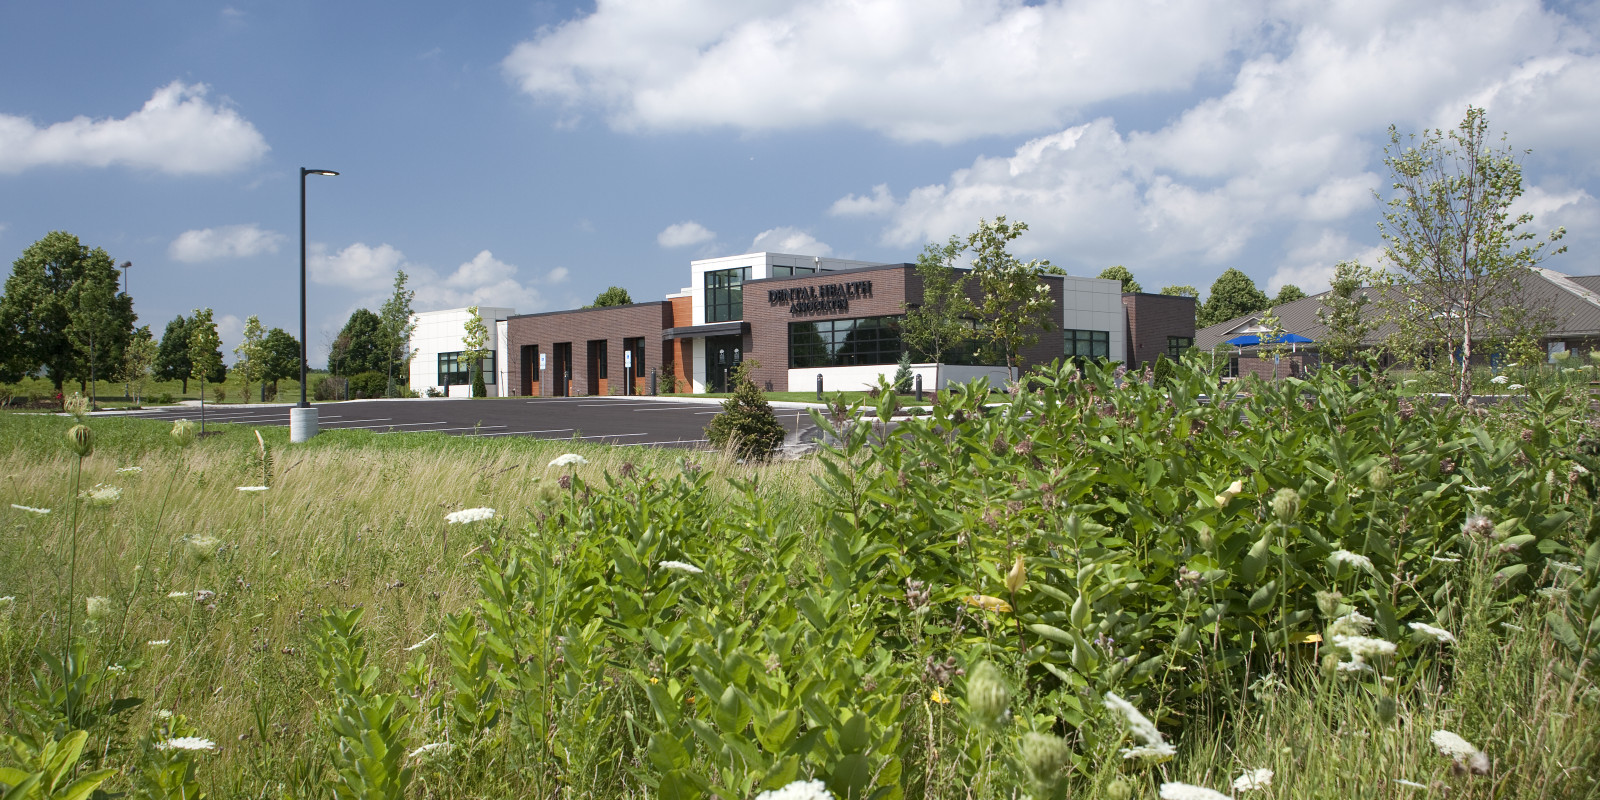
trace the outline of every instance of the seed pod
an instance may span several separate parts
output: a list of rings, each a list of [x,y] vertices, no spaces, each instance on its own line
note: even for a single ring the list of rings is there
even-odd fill
[[[66,434],[69,448],[80,457],[86,457],[93,452],[93,431],[85,425],[79,424],[69,429]]]
[[[1104,795],[1108,800],[1131,800],[1132,796],[1132,790],[1130,785],[1124,778],[1118,777],[1109,782],[1106,787]]]
[[[990,727],[998,725],[1009,705],[1009,691],[1000,670],[991,663],[984,661],[976,665],[969,676],[967,684],[969,710],[980,724]]]
[[[1027,770],[1032,781],[1042,787],[1053,786],[1061,777],[1071,760],[1071,749],[1064,740],[1056,736],[1035,732],[1030,732],[1024,735],[1019,745],[1021,760]]]
[[[174,422],[170,435],[180,448],[185,448],[195,441],[195,424],[189,419],[179,419]]]
[[[1368,482],[1372,489],[1379,492],[1386,490],[1391,484],[1391,475],[1386,466],[1380,464],[1372,469],[1368,474]]]
[[[1298,493],[1293,489],[1285,487],[1276,493],[1271,504],[1273,512],[1279,522],[1286,525],[1294,521],[1300,510],[1301,499]]]

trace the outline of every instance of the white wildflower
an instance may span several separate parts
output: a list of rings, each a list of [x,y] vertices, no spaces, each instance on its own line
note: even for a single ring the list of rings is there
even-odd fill
[[[190,593],[186,591],[171,591],[166,596],[170,599],[184,599],[189,597]]]
[[[1328,631],[1330,638],[1342,635],[1358,635],[1366,632],[1375,623],[1373,619],[1364,615],[1357,611],[1353,611],[1338,618],[1329,626]]]
[[[171,749],[189,751],[215,751],[217,747],[216,743],[211,740],[198,737],[178,737],[155,744],[155,747],[160,750],[167,750]]]
[[[1548,565],[1553,569],[1559,571],[1569,571],[1578,574],[1582,574],[1582,568],[1575,564],[1565,562],[1551,561]]]
[[[465,524],[492,519],[495,515],[495,509],[486,507],[460,510],[447,515],[446,520],[447,524]]]
[[[1403,779],[1393,779],[1393,782],[1399,785],[1414,788],[1427,789],[1428,787],[1424,784],[1419,783]]]
[[[154,718],[165,720],[170,719],[173,717],[173,712],[167,709],[159,709],[154,712]]]
[[[243,492],[259,492],[266,491],[271,487],[265,486],[239,486],[236,490]]]
[[[1501,622],[1500,624],[1503,628],[1520,632],[1525,632],[1524,628],[1509,622]]]
[[[1589,470],[1581,464],[1574,462],[1571,465],[1571,471],[1578,474],[1583,475],[1589,474]]]
[[[1468,769],[1475,774],[1483,775],[1489,773],[1490,765],[1487,755],[1462,737],[1450,731],[1437,730],[1431,735],[1430,740],[1442,755],[1450,757],[1459,765]]]
[[[1559,599],[1564,597],[1568,594],[1568,590],[1563,587],[1545,587],[1537,590],[1537,594],[1547,599]]]
[[[453,748],[452,744],[448,742],[439,742],[421,745],[407,755],[407,759],[413,759],[440,750],[447,752]]]
[[[111,610],[111,602],[109,598],[102,596],[91,596],[86,599],[86,609],[87,617],[91,620],[99,620],[108,616]]]
[[[212,536],[202,534],[186,537],[185,542],[186,549],[190,556],[201,562],[208,561],[216,555],[221,545],[220,539]]]
[[[127,670],[125,666],[118,664],[114,664],[106,666],[106,672],[113,675],[122,675],[126,674]]]
[[[1491,383],[1498,385],[1503,385],[1509,383],[1509,376],[1501,374],[1503,375],[1498,375],[1491,379]]]
[[[1247,791],[1267,788],[1271,786],[1274,771],[1265,767],[1245,772],[1234,780],[1233,786],[1236,791]]]
[[[1331,641],[1334,646],[1342,649],[1363,660],[1376,657],[1393,655],[1396,650],[1396,645],[1386,640],[1363,636],[1343,635],[1333,635]]]
[[[1370,572],[1374,572],[1374,567],[1372,562],[1368,557],[1356,554],[1347,550],[1340,549],[1331,554],[1328,558],[1329,563],[1336,568],[1341,565],[1347,565]]]
[[[160,640],[151,640],[147,641],[147,646],[154,647],[164,647],[170,644],[170,640],[166,639],[162,639]]]
[[[668,560],[659,562],[658,568],[681,572],[693,575],[702,574],[703,570],[695,565],[685,562]]]
[[[1134,747],[1124,748],[1121,752],[1125,760],[1138,760],[1159,763],[1172,759],[1177,753],[1175,746],[1165,742],[1142,745]]]
[[[1112,692],[1106,692],[1103,702],[1106,708],[1117,712],[1124,718],[1131,736],[1143,743],[1142,746],[1127,748],[1122,751],[1124,758],[1158,761],[1164,761],[1176,755],[1176,749],[1166,742],[1154,723],[1130,703]]]
[[[404,649],[408,652],[417,650],[423,647],[436,638],[437,634],[435,633],[416,643]]]
[[[98,484],[93,488],[84,492],[80,495],[92,506],[108,506],[119,500],[123,491],[118,487]]]
[[[1449,643],[1453,644],[1457,642],[1456,637],[1446,630],[1423,623],[1417,622],[1408,623],[1413,630],[1426,635],[1436,641],[1442,643]]]
[[[1176,782],[1161,783],[1159,797],[1163,800],[1229,800],[1228,795],[1203,787]]]
[[[1353,654],[1350,661],[1341,661],[1336,664],[1337,671],[1341,673],[1350,673],[1355,674],[1372,671],[1372,667],[1365,662],[1360,656]]]
[[[808,781],[794,781],[779,789],[762,792],[756,796],[755,800],[834,800],[834,797],[821,780],[810,780]]]
[[[562,467],[572,465],[585,465],[589,463],[587,459],[579,454],[568,453],[560,456],[549,462],[549,467]]]
[[[138,466],[130,466],[128,467],[119,468],[115,471],[122,474],[135,473],[139,473],[143,471],[142,467]]]
[[[11,504],[11,508],[30,513],[40,515],[45,515],[51,513],[51,509],[45,508],[39,508],[16,504]]]
[[[1512,384],[1506,388],[1511,391],[1517,391],[1521,390],[1525,388],[1525,386],[1521,384]]]
[[[1469,493],[1477,494],[1490,491],[1490,487],[1485,486],[1463,485],[1463,490]]]
[[[1436,556],[1432,556],[1429,560],[1440,563],[1459,563],[1461,559],[1459,558],[1453,558]]]

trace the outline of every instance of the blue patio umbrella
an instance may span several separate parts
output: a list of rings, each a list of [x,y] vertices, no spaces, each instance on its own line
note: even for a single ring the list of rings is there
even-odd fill
[[[1223,343],[1239,347],[1248,346],[1253,346],[1261,344],[1261,336],[1253,334],[1234,337]],[[1276,339],[1276,342],[1293,344],[1304,343],[1311,343],[1315,340],[1298,334],[1287,333]]]

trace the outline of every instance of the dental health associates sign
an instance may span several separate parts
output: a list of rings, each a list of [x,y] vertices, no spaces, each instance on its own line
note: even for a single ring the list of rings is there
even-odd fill
[[[848,313],[850,299],[872,298],[872,281],[856,281],[851,282],[768,290],[769,306],[788,305],[792,316]]]

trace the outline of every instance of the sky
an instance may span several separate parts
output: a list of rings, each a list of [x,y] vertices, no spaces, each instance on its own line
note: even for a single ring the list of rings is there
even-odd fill
[[[1340,259],[1379,266],[1389,127],[1406,134],[1455,125],[1473,104],[1522,156],[1531,231],[1565,227],[1568,250],[1543,265],[1570,274],[1600,274],[1600,5],[1593,2],[1221,0],[604,0],[600,2],[96,2],[8,0],[0,8],[0,246],[6,266],[50,230],[64,230],[126,262],[136,314],[158,334],[174,316],[210,306],[230,352],[248,315],[296,333],[299,309],[299,168],[340,171],[308,178],[309,344],[316,365],[354,308],[378,308],[403,268],[421,310],[492,304],[527,313],[579,307],[612,284],[647,302],[684,287],[691,259],[765,250],[899,263],[998,214],[1031,226],[1013,250],[1087,276],[1121,263],[1150,291],[1182,283],[1205,289],[1225,268],[1238,267],[1271,293],[1287,282],[1319,292]]]

